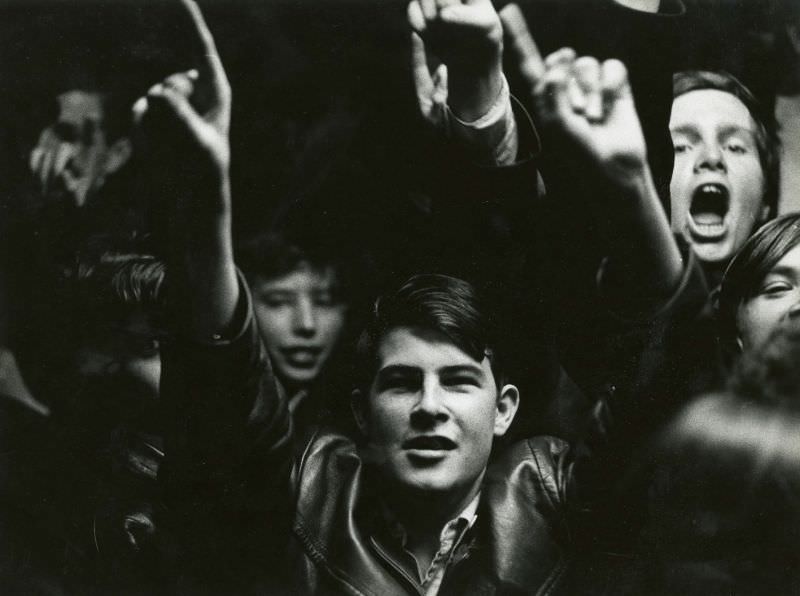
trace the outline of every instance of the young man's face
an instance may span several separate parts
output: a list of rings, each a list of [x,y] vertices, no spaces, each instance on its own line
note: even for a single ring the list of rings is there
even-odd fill
[[[800,245],[786,253],[763,279],[755,295],[741,304],[737,314],[737,326],[743,350],[749,350],[761,346],[771,334],[775,328],[789,317],[797,317],[800,313]]]
[[[269,280],[256,277],[253,285],[254,307],[265,346],[278,375],[291,389],[300,388],[312,382],[317,377],[333,351],[344,329],[347,306],[337,295],[335,273],[332,268],[316,269],[304,264],[288,274]]]
[[[361,404],[360,425],[368,437],[372,454],[389,483],[398,490],[450,497],[457,503],[471,498],[477,491],[487,464],[494,437],[503,436],[512,421],[518,404],[517,388],[509,384],[498,391],[488,358],[477,361],[454,345],[443,334],[422,329],[401,327],[390,331],[381,340],[377,355],[377,371],[367,396],[360,396],[357,402]]]
[[[92,193],[103,184],[106,176],[114,172],[126,162],[129,156],[130,147],[128,139],[121,139],[111,144],[104,129],[104,109],[102,95],[76,89],[61,94],[57,97],[58,109],[57,120],[42,131],[39,140],[30,157],[30,165],[41,186],[42,193],[47,196],[67,196],[77,206],[83,206],[90,198]]]
[[[682,234],[703,262],[726,263],[752,233],[756,225],[765,221],[768,210],[764,203],[765,180],[757,149],[755,124],[745,105],[733,95],[719,90],[705,89],[688,92],[679,96],[673,102],[670,127],[675,153],[674,168],[670,186],[672,230]]]

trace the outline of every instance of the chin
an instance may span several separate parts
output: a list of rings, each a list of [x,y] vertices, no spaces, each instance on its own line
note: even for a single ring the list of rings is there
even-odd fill
[[[454,490],[454,483],[452,479],[432,477],[418,478],[407,478],[400,481],[400,484],[403,488],[411,493],[415,493],[432,496],[438,494],[445,494]]]
[[[693,243],[692,247],[697,257],[700,261],[705,263],[724,264],[728,262],[736,252],[727,240],[723,240],[722,242],[710,244]]]

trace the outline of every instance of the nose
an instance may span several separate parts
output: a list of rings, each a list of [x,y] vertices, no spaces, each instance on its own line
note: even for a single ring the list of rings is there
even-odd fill
[[[424,383],[420,390],[419,398],[411,412],[411,424],[416,428],[422,429],[434,427],[438,423],[444,422],[449,419],[449,415],[443,401],[443,392],[441,387],[436,381],[432,380]]]
[[[723,152],[717,143],[713,142],[704,144],[698,155],[694,168],[696,173],[703,171],[717,171],[726,172],[727,170]]]
[[[787,318],[794,320],[800,319],[800,298],[793,306],[791,306],[787,314]]]
[[[316,333],[317,327],[316,314],[311,300],[302,296],[297,302],[294,311],[294,331],[299,335],[306,337],[311,337]]]

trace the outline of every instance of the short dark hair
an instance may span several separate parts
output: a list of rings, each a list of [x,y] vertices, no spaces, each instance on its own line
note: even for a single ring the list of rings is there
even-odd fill
[[[732,350],[736,343],[738,332],[736,321],[738,309],[742,302],[754,296],[759,289],[759,285],[772,268],[792,249],[800,244],[800,212],[782,216],[767,223],[748,239],[731,261],[724,274],[720,287],[717,304],[717,313],[720,337],[723,349]]]
[[[767,110],[751,91],[734,76],[724,71],[687,70],[673,74],[673,99],[692,91],[709,89],[721,91],[733,95],[745,105],[756,126],[756,141],[758,153],[765,180],[764,202],[769,208],[769,218],[776,216],[780,179],[780,140],[777,133],[778,127],[773,114]]]
[[[358,341],[357,350],[361,387],[366,389],[371,383],[376,370],[378,348],[383,337],[390,331],[401,327],[420,328],[441,333],[454,345],[479,362],[488,357],[498,387],[505,382],[503,368],[498,348],[496,322],[488,313],[475,288],[468,281],[441,274],[422,274],[411,277],[396,290],[380,297],[376,300],[370,317]]]
[[[347,279],[345,263],[336,257],[332,251],[322,243],[317,244],[310,240],[302,241],[291,238],[285,234],[276,232],[265,232],[248,238],[237,246],[236,258],[237,264],[251,283],[256,276],[269,280],[288,274],[305,264],[316,270],[323,270],[329,267],[336,272],[337,290]]]
[[[99,255],[90,257],[79,256],[74,268],[66,271],[65,292],[74,322],[83,328],[77,330],[76,336],[83,336],[107,324],[121,321],[137,311],[143,312],[159,324],[164,320],[164,295],[165,263],[154,256],[147,254],[106,251]]]

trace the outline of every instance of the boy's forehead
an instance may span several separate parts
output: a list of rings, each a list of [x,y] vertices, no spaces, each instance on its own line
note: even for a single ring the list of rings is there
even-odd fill
[[[328,289],[336,283],[336,272],[332,266],[314,267],[304,262],[287,273],[268,278],[257,274],[255,281],[258,288],[263,291],[280,290],[297,290],[310,288],[321,289]]]
[[[484,357],[482,361],[478,361],[454,344],[448,336],[439,331],[418,327],[396,327],[384,333],[380,340],[376,354],[377,358],[378,370],[391,366],[404,366],[427,369],[436,369],[448,367],[461,366],[477,367],[491,372],[488,358]]]
[[[731,93],[716,89],[696,89],[682,94],[674,98],[669,126],[671,130],[683,127],[707,125],[719,121],[726,126],[733,126],[748,130],[752,130],[754,123],[752,116],[746,105],[737,97]]]

